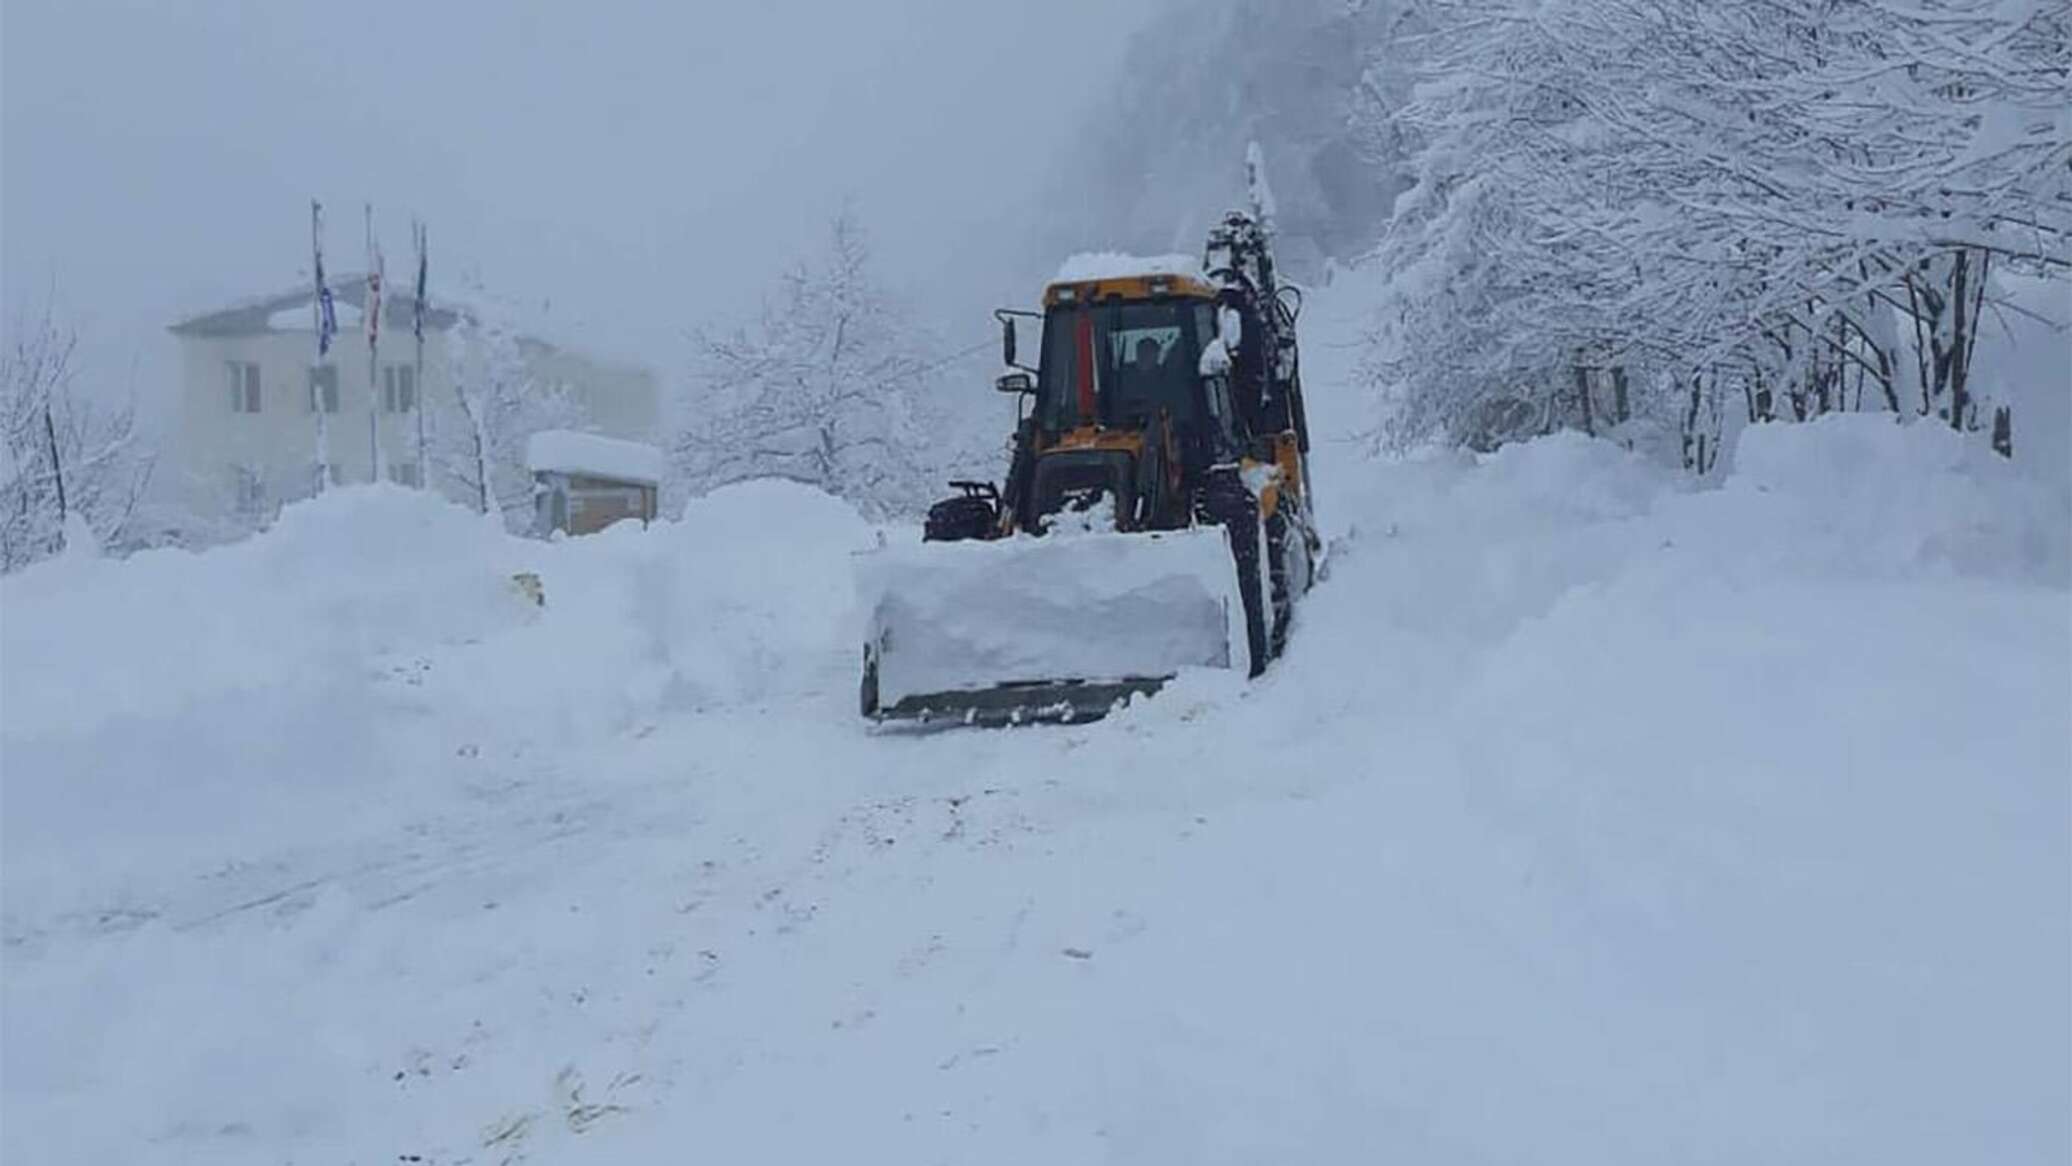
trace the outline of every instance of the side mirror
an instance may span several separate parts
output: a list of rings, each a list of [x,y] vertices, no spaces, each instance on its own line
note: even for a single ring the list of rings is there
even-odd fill
[[[1010,367],[1016,365],[1017,341],[1015,322],[1011,316],[1001,316],[1000,320],[1002,327],[1002,341],[1003,365]]]
[[[996,381],[996,390],[1005,393],[1028,394],[1035,392],[1034,381],[1027,372],[1013,371],[1000,376]],[[1011,341],[1008,346],[1011,351],[1012,347]]]

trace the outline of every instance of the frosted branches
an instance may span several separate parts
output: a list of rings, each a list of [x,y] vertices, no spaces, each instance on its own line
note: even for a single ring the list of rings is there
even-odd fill
[[[845,211],[832,220],[824,251],[812,262],[785,273],[754,329],[697,334],[686,430],[678,440],[675,460],[688,488],[696,492],[752,477],[784,477],[814,485],[876,513],[908,508],[918,503],[926,486],[927,438],[916,422],[929,372],[916,329],[870,274],[867,240],[853,213]]]
[[[103,544],[118,540],[143,494],[153,463],[137,442],[132,407],[97,407],[75,392],[75,337],[47,316],[15,329],[15,338],[0,356],[0,570],[12,571],[62,549],[68,517],[82,518]]]
[[[1800,414],[1833,408],[1850,377],[1875,400],[1897,404],[1894,313],[1920,333],[1919,408],[1966,428],[1979,419],[1965,382],[1969,352],[1996,265],[2061,277],[2072,265],[2072,87],[2068,87],[2072,5],[2063,2],[1802,0],[1724,6],[1695,0],[1434,0],[1423,5],[1427,78],[1393,120],[1422,143],[1415,190],[1404,201],[1383,255],[1399,274],[1376,371],[1404,397],[1403,437],[1456,431],[1482,400],[1553,392],[1564,368],[1650,367],[1676,382],[1721,371],[1747,388],[1752,412],[1772,388]]]

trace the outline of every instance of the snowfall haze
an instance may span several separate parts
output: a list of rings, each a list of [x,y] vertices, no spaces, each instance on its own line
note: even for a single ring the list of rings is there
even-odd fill
[[[1459,1163],[2067,1166],[2072,1160],[2072,16],[2056,0],[1135,0],[331,5],[0,0],[0,1162],[51,1163]],[[365,273],[370,205],[386,273]]]
[[[1038,6],[930,0],[656,6],[626,3],[317,6],[8,1],[0,35],[0,236],[9,322],[55,298],[82,332],[100,381],[159,396],[172,372],[164,326],[186,315],[307,279],[309,199],[327,202],[333,268],[361,267],[360,206],[372,202],[391,262],[400,268],[411,216],[428,221],[445,286],[469,271],[506,296],[541,306],[598,349],[662,366],[682,357],[682,334],[694,324],[749,316],[770,276],[810,251],[843,199],[853,199],[871,226],[888,276],[933,311],[1012,290],[995,274],[1034,214],[1033,183],[1087,114],[1149,6],[1142,0],[1074,0]],[[985,317],[963,308],[954,318],[975,338]]]

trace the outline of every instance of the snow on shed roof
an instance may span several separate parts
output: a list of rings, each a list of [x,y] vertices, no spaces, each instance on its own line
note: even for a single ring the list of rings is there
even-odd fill
[[[1197,256],[1182,254],[1148,257],[1112,252],[1088,252],[1074,255],[1063,262],[1052,282],[1081,282],[1158,275],[1201,276],[1202,262]]]
[[[532,434],[527,443],[527,465],[532,472],[555,472],[588,475],[658,485],[662,477],[663,459],[661,451],[652,445],[568,430],[548,430]]]

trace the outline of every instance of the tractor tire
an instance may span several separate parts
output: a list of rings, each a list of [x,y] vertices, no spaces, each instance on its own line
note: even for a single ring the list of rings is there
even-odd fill
[[[1292,624],[1296,601],[1308,591],[1313,579],[1308,537],[1303,524],[1290,518],[1288,507],[1284,504],[1268,517],[1264,525],[1272,622],[1270,653],[1276,659],[1283,653]]]
[[[863,653],[864,662],[859,689],[860,714],[867,718],[875,718],[879,712],[880,700],[877,653],[872,645],[866,644]]]
[[[1263,673],[1271,656],[1271,620],[1261,559],[1264,532],[1256,499],[1233,472],[1213,475],[1206,486],[1205,509],[1213,520],[1224,527],[1231,552],[1246,623],[1249,677],[1255,678]]]

